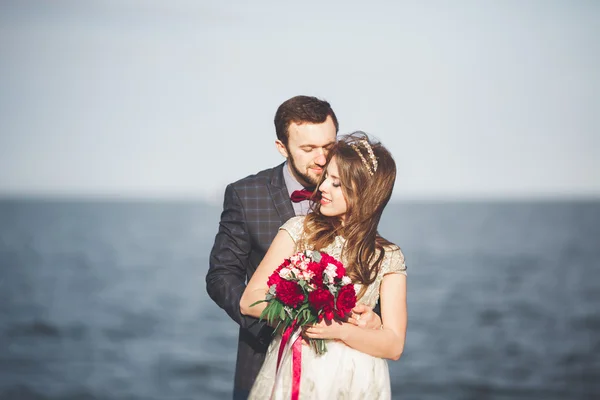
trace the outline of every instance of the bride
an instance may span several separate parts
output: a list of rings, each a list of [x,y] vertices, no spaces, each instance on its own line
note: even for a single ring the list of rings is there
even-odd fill
[[[274,338],[267,352],[265,361],[250,393],[250,399],[391,399],[391,391],[387,359],[398,360],[403,352],[407,323],[406,286],[406,268],[403,255],[399,247],[378,235],[377,227],[383,211],[392,194],[396,173],[395,163],[390,153],[381,144],[370,141],[364,133],[358,132],[340,138],[329,154],[325,172],[314,196],[321,199],[308,216],[293,217],[283,225],[246,288],[240,302],[241,314],[259,317],[267,303],[249,306],[266,297],[268,278],[284,259],[301,250],[321,250],[342,261],[354,285],[359,303],[373,308],[379,299],[382,325],[378,330],[364,329],[345,321],[322,322],[304,329],[305,338],[328,339],[327,352],[318,356],[310,346],[301,346],[301,370],[293,369],[291,351],[284,351],[278,365],[278,357],[281,335]]]

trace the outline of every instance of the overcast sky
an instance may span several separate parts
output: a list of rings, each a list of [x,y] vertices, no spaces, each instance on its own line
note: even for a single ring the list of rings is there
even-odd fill
[[[281,102],[297,94],[314,95],[329,100],[340,119],[340,133],[361,129],[380,139],[392,152],[400,169],[394,196],[398,198],[600,196],[600,1],[301,1],[204,1],[192,0],[30,1],[0,1],[0,194],[201,197],[220,202],[225,184],[283,161],[274,145],[273,115]]]

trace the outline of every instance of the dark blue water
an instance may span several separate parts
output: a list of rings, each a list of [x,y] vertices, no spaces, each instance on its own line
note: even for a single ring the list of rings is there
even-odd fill
[[[205,294],[204,278],[221,208],[198,203],[20,201],[0,200],[0,399],[226,399],[231,393],[235,358],[237,327]],[[405,352],[399,362],[390,362],[394,396],[399,399],[600,399],[600,278],[595,277],[600,265],[600,203],[496,203],[392,204],[387,209],[380,231],[403,248],[409,268],[409,326]]]

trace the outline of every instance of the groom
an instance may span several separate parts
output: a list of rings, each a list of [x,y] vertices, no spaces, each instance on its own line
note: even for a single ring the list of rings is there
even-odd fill
[[[257,268],[282,224],[295,215],[305,215],[309,210],[310,204],[303,194],[314,189],[323,171],[328,150],[335,142],[339,126],[336,116],[328,102],[310,96],[296,96],[282,103],[277,110],[274,121],[277,137],[275,144],[281,155],[287,159],[284,163],[249,176],[231,184],[226,187],[219,229],[210,256],[210,264],[206,279],[207,291],[211,298],[240,326],[233,399],[246,399],[264,360],[267,347],[272,337],[272,329],[262,321],[241,314],[239,304],[247,281]],[[356,312],[365,312],[360,323],[369,327],[380,327],[379,319],[371,310],[358,308]]]

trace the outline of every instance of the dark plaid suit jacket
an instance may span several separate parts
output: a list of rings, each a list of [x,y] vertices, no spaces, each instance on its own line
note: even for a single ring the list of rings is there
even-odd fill
[[[245,391],[251,388],[264,360],[266,350],[271,339],[272,330],[262,322],[255,318],[241,315],[239,303],[247,281],[252,275],[261,261],[282,224],[295,215],[283,177],[284,163],[274,168],[265,170],[228,185],[225,191],[223,210],[218,231],[210,256],[210,266],[206,277],[207,291],[211,298],[228,313],[231,318],[240,325],[234,389]]]

